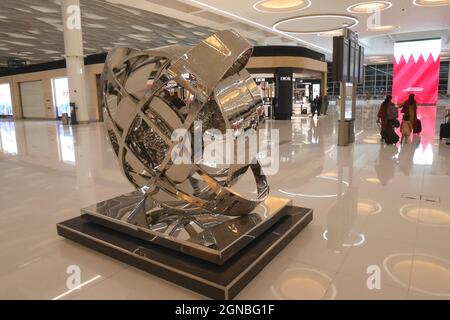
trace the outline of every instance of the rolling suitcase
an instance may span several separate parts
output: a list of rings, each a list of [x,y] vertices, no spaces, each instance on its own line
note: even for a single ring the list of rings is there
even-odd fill
[[[440,140],[445,139],[450,139],[450,123],[440,124]]]
[[[420,119],[418,119],[413,129],[413,133],[417,133],[417,134],[422,132],[422,124]]]
[[[300,111],[301,114],[308,114],[308,110],[305,108],[303,108],[303,103],[300,108],[301,108]]]
[[[389,145],[391,144],[395,144],[399,141],[399,137],[395,132],[393,129],[383,129],[381,133],[383,140],[384,138],[385,143]]]

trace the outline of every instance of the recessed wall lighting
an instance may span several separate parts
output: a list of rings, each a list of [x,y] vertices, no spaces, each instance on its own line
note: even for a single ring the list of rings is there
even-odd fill
[[[401,27],[397,26],[391,25],[386,25],[384,26],[380,26],[368,28],[367,31],[374,32],[387,32],[395,30]]]
[[[320,33],[331,32],[341,30],[343,25],[346,24],[348,28],[352,28],[356,26],[360,21],[356,18],[351,16],[345,15],[325,14],[320,15],[307,15],[290,18],[279,21],[273,25],[273,30],[281,32],[299,34],[315,34]],[[292,28],[283,28],[281,25],[305,20],[310,22],[310,24],[312,20],[318,20],[323,21],[327,19],[341,19],[340,22],[336,22],[336,26],[332,28],[327,29],[315,30],[296,30]],[[342,23],[342,19],[350,22]]]
[[[323,37],[330,37],[341,36],[343,35],[343,31],[341,30],[337,30],[333,31],[323,32],[317,34],[318,36]]]
[[[364,2],[355,4],[347,8],[347,11],[353,13],[371,13],[388,9],[392,7],[392,3],[387,1],[371,1],[369,2]]]
[[[311,0],[262,0],[257,2],[253,6],[253,8],[258,11],[266,13],[278,13],[291,12],[296,11],[303,10],[311,6]]]
[[[413,4],[417,6],[428,7],[443,6],[450,5],[450,0],[413,0]]]

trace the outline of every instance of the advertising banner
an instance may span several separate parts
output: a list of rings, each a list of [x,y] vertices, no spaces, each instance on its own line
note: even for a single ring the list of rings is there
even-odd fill
[[[416,99],[418,104],[435,105],[437,101],[438,92],[440,61],[441,43],[441,39],[434,39],[432,40],[427,40],[404,42],[396,42],[394,48],[394,62],[393,85],[392,90],[394,103],[402,104],[408,98],[409,94],[416,94]]]

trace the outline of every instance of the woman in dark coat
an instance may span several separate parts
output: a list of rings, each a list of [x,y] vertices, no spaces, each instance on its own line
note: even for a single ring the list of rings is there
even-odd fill
[[[388,108],[391,103],[392,98],[389,94],[385,99],[383,103],[381,105],[377,115],[378,119],[378,122],[381,123],[381,127],[383,130],[387,128],[388,124],[387,118],[387,114]]]

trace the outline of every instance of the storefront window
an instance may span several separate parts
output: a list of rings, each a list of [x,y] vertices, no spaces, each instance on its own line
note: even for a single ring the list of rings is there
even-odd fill
[[[52,82],[53,84],[53,89],[54,103],[56,108],[57,116],[61,117],[63,113],[68,113],[70,117],[70,108],[69,103],[70,105],[69,90],[68,80],[65,76],[64,78],[54,78]]]
[[[10,87],[10,85],[9,84],[0,84],[0,116],[13,116],[11,96]]]

